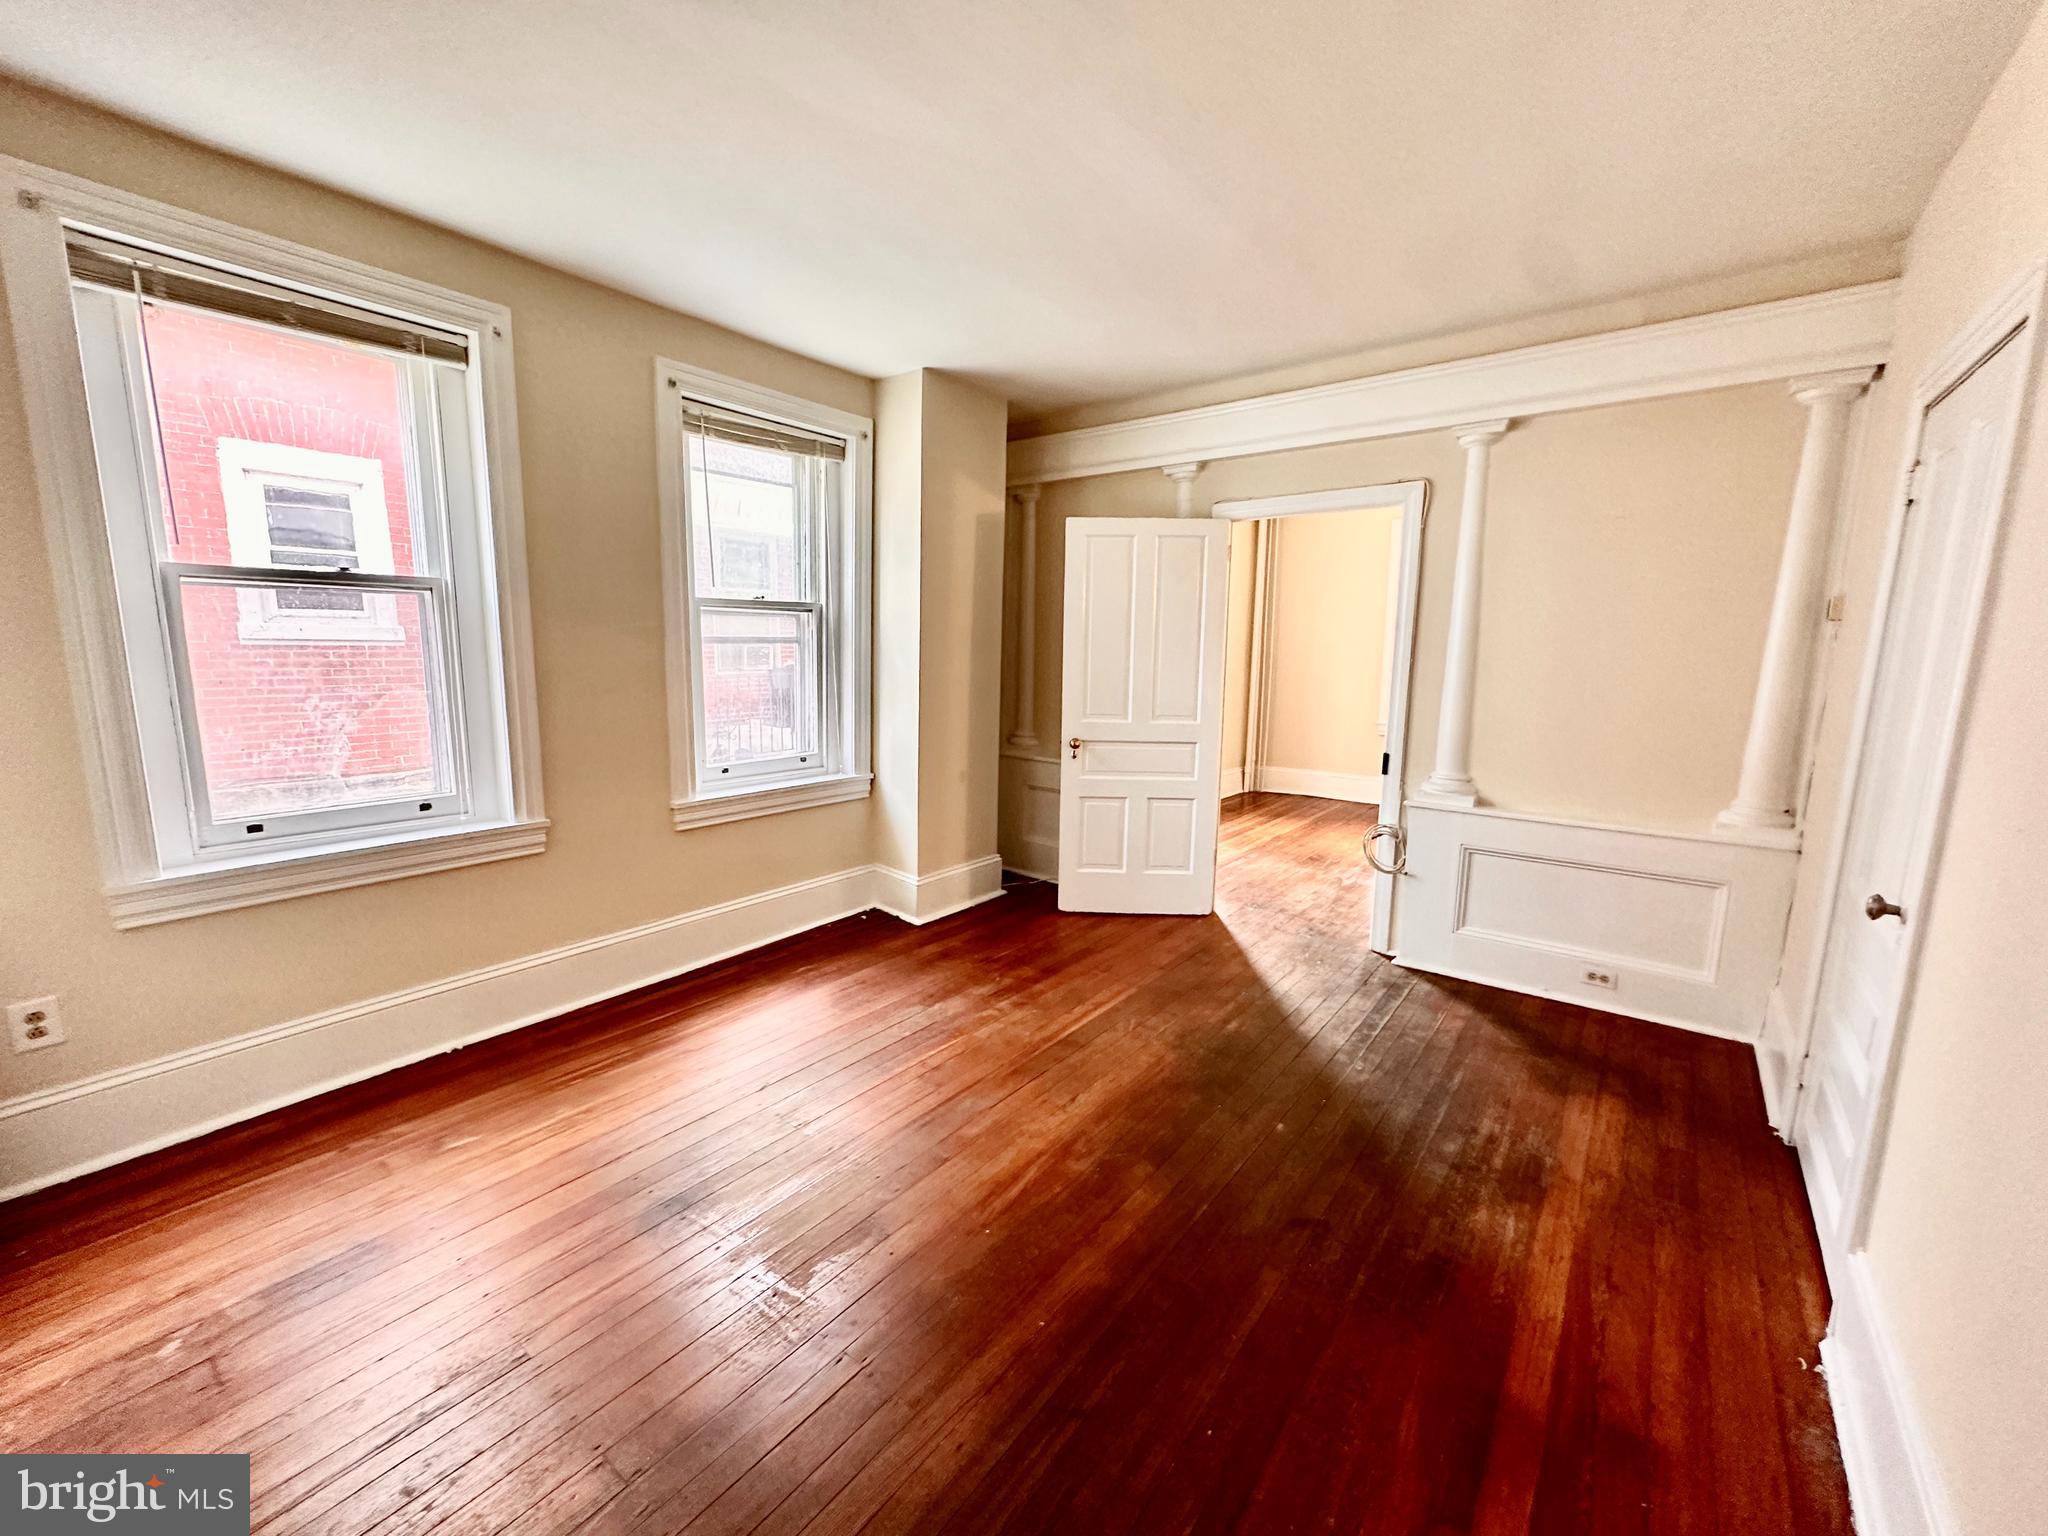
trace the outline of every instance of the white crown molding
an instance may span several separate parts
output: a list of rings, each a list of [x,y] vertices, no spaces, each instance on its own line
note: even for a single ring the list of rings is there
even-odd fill
[[[1015,441],[1009,445],[1008,478],[1013,485],[1152,468],[1447,428],[1739,385],[1881,366],[1890,351],[1896,283],[1885,281],[1560,342]]]
[[[991,856],[918,877],[877,864],[862,865],[305,1016],[0,1101],[0,1168],[7,1172],[3,1201],[172,1145],[362,1080],[655,983],[842,918],[877,909],[923,924],[1001,894],[1001,861]]]

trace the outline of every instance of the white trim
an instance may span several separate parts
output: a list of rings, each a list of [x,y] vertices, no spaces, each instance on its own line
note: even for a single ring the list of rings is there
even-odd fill
[[[1866,1256],[1858,1252],[1828,1265],[1833,1306],[1827,1334],[1819,1345],[1856,1527],[1862,1536],[1946,1536],[1957,1528]]]
[[[872,419],[657,355],[652,365],[661,536],[672,821],[678,830],[866,796],[871,783],[872,539]],[[684,443],[680,398],[736,409],[844,440],[847,446],[845,502],[836,527],[827,528],[823,570],[834,591],[820,594],[824,619],[818,641],[826,694],[820,746],[826,760],[815,772],[742,788],[700,787],[694,701],[701,687],[696,608],[693,603],[687,496],[682,474]]]
[[[1245,790],[1245,771],[1243,766],[1233,768],[1225,767],[1220,774],[1219,798],[1227,799],[1243,794]]]
[[[1245,722],[1241,783],[1244,791],[1255,792],[1260,786],[1260,767],[1265,751],[1268,727],[1266,700],[1271,681],[1272,657],[1271,631],[1277,584],[1279,528],[1276,522],[1262,519],[1254,523]]]
[[[1259,787],[1262,792],[1307,796],[1364,804],[1377,804],[1382,792],[1383,779],[1377,774],[1359,774],[1266,765],[1259,769]]]
[[[549,822],[545,821],[422,832],[407,836],[377,835],[354,846],[326,845],[317,853],[270,854],[196,871],[174,873],[106,886],[105,893],[115,928],[129,929],[280,900],[544,852]]]
[[[1926,788],[1923,845],[1909,861],[1907,887],[1895,898],[1914,918],[1905,935],[1894,1004],[1877,1023],[1875,1089],[1860,1146],[1853,1149],[1838,1208],[1838,1231],[1821,1235],[1852,1255],[1864,1246],[1876,1168],[1886,1142],[1896,1089],[1901,1023],[1911,1011],[1928,924],[1924,917],[1945,840],[1960,749],[1982,662],[1984,619],[2011,515],[2013,470],[2040,385],[2040,330],[2048,315],[2048,261],[2037,261],[1993,297],[1918,374],[1904,419],[1907,423],[1892,494],[1881,569],[1840,783],[1844,788],[1834,819],[1821,905],[1822,941],[1802,1003],[1799,1051],[1802,1090],[1832,944],[1852,822],[1884,660],[1885,642],[1902,554],[1911,477],[1931,407],[2016,328],[2026,327],[2010,345],[2020,347],[2021,378],[1989,488],[1992,510],[1972,568],[1951,592],[1962,601],[1960,677],[1932,748],[1934,773]],[[1803,1091],[1791,1110],[1794,1141],[1800,1140]]]
[[[270,898],[251,894],[246,866],[236,862],[163,874],[110,555],[64,252],[64,225],[103,231],[350,305],[463,333],[469,344],[468,399],[473,464],[493,578],[475,595],[495,630],[494,683],[502,700],[504,741],[476,748],[503,752],[508,816],[503,826],[459,829],[453,839],[517,828],[527,840],[546,829],[525,558],[510,313],[506,307],[0,155],[0,256],[74,702],[85,750],[87,787],[110,897],[118,906],[133,889],[190,892],[199,911],[209,881],[230,907]],[[349,886],[377,878],[366,850],[345,845],[339,860],[310,854],[307,879],[274,878],[277,895],[325,888],[338,867],[353,865]],[[405,830],[391,837],[397,874],[419,872],[419,836]],[[467,855],[428,867],[474,862]]]
[[[671,803],[672,826],[679,831],[785,812],[864,799],[872,792],[872,773],[830,776],[777,787],[747,789]]]
[[[999,855],[990,855],[919,876],[887,866],[873,866],[877,884],[874,906],[915,925],[927,924],[1000,896],[1003,862]]]
[[[1048,481],[1442,429],[1485,418],[1529,416],[1882,364],[1890,349],[1896,282],[1886,281],[1538,346],[1015,441],[1009,445],[1008,473],[1011,483]]]
[[[990,857],[915,879],[899,871],[863,865],[302,1017],[0,1102],[0,1164],[13,1180],[0,1194],[6,1200],[231,1125],[358,1081],[649,985],[857,913],[905,907],[907,921],[927,922],[1000,894],[1000,862]]]

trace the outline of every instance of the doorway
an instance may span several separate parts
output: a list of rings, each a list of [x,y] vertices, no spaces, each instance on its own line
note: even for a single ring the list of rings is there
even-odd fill
[[[1371,866],[1370,943],[1381,953],[1393,952],[1395,876],[1400,868],[1402,784],[1426,483],[1415,481],[1216,503],[1212,514],[1233,524],[1220,795],[1286,795],[1341,804],[1361,824],[1354,855]]]

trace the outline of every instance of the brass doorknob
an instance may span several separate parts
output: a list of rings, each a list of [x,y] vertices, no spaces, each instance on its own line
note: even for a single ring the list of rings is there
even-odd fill
[[[1082,739],[1078,737],[1071,737],[1068,743],[1070,751],[1070,757],[1077,759],[1082,743]]]
[[[1863,908],[1865,916],[1870,920],[1875,921],[1887,916],[1903,919],[1904,915],[1903,909],[1898,905],[1889,901],[1879,894],[1872,894],[1867,898]]]

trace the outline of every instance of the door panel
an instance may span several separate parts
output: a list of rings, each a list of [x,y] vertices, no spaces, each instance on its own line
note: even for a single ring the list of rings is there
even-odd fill
[[[1060,906],[1073,911],[1204,913],[1212,910],[1219,805],[1214,791],[1219,761],[1229,525],[1208,519],[1076,519],[1068,522],[1061,767]]]
[[[1939,756],[1966,672],[1970,591],[1981,579],[2027,358],[2016,333],[1927,411],[1887,609],[1844,847],[1841,878],[1828,930],[1814,1031],[1804,1071],[1797,1134],[1822,1236],[1831,1246],[1848,1243],[1856,1215],[1852,1207],[1870,1151],[1909,947],[1924,913],[1913,910],[1931,845]],[[1903,917],[1867,917],[1864,905],[1872,896],[1908,905]]]

